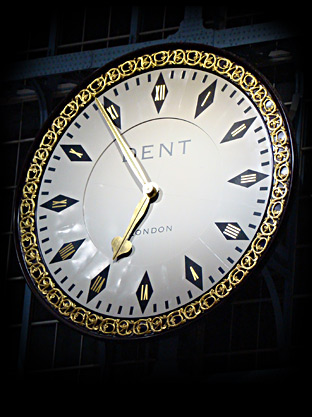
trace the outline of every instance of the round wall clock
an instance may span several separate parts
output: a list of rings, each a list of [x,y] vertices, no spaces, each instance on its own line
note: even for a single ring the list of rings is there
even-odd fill
[[[222,50],[202,45],[181,43],[155,46],[133,52],[99,69],[74,90],[47,120],[35,141],[19,187],[16,221],[17,248],[22,266],[29,286],[57,317],[77,329],[99,337],[128,339],[162,334],[178,328],[205,314],[227,296],[255,269],[278,230],[289,196],[293,166],[291,131],[281,103],[272,87],[257,71],[237,57]]]

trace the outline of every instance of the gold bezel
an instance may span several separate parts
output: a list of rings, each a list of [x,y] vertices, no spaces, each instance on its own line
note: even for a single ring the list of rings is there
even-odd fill
[[[292,164],[291,139],[287,124],[283,117],[276,100],[261,81],[241,65],[236,64],[233,60],[219,55],[215,53],[193,49],[186,50],[178,49],[161,50],[151,54],[147,54],[128,60],[98,76],[67,103],[43,136],[39,146],[35,151],[22,188],[22,195],[19,207],[18,231],[23,260],[34,287],[57,313],[73,324],[97,336],[143,336],[162,333],[194,319],[209,310],[232,291],[258,263],[259,259],[266,249],[278,226],[285,208],[290,188]],[[259,110],[267,127],[271,140],[274,160],[273,181],[270,198],[262,223],[247,251],[226,277],[198,299],[178,309],[162,315],[136,319],[122,319],[101,316],[75,303],[56,285],[50,276],[41,257],[37,241],[35,221],[36,199],[45,165],[55,145],[62,135],[64,130],[87,104],[107,88],[124,79],[137,73],[167,66],[178,66],[176,65],[209,70],[229,80],[235,85],[241,88]]]

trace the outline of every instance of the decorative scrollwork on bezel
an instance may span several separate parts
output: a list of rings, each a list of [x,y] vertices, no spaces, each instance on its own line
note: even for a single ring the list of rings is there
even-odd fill
[[[19,208],[19,234],[23,258],[30,277],[34,286],[56,312],[77,326],[85,329],[94,335],[110,337],[119,336],[124,338],[157,334],[176,327],[205,313],[227,296],[253,269],[266,249],[276,230],[284,211],[290,189],[291,171],[291,140],[286,123],[279,109],[278,104],[259,79],[233,60],[210,52],[193,49],[168,49],[136,57],[108,70],[94,79],[68,102],[43,135],[28,169],[22,191],[22,196]],[[222,76],[243,90],[258,109],[267,127],[271,140],[274,158],[273,182],[270,199],[264,218],[248,250],[227,276],[199,298],[183,307],[163,315],[137,319],[116,319],[112,317],[104,317],[77,305],[57,286],[49,275],[38,250],[35,228],[35,214],[37,195],[45,164],[67,126],[91,100],[116,83],[137,73],[174,65],[202,69]]]

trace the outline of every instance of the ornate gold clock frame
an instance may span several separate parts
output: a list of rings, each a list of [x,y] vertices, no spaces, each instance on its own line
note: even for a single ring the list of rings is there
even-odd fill
[[[115,67],[107,66],[96,72],[91,81],[80,91],[75,91],[70,101],[43,127],[39,146],[33,151],[31,161],[26,167],[26,172],[20,185],[20,198],[17,207],[17,228],[16,232],[19,257],[30,287],[44,299],[52,310],[67,323],[81,330],[100,337],[119,337],[124,338],[162,334],[169,330],[176,328],[201,316],[229,295],[236,286],[256,267],[276,233],[286,208],[291,186],[293,166],[293,158],[290,128],[283,107],[267,82],[256,72],[250,69],[248,64],[242,65],[240,59],[238,64],[234,56],[219,50],[194,44],[185,49],[182,43],[155,47],[153,52],[143,50],[136,52]],[[103,316],[78,305],[63,292],[49,274],[41,255],[37,240],[35,216],[39,186],[46,164],[54,147],[64,130],[88,103],[108,88],[132,75],[155,68],[170,67],[174,68],[176,65],[201,69],[217,74],[228,80],[246,93],[262,115],[270,136],[274,157],[274,176],[269,203],[261,225],[248,250],[225,278],[196,300],[169,313],[146,318],[132,319],[121,319]]]

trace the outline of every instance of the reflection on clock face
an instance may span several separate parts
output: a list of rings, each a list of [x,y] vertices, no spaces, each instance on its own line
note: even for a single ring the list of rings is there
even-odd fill
[[[266,125],[258,110],[246,94],[223,77],[197,69],[174,67],[139,73],[105,91],[99,98],[151,180],[157,183],[160,189],[157,199],[150,204],[147,214],[131,234],[132,252],[113,261],[111,241],[115,236],[123,236],[136,206],[142,196],[142,188],[132,173],[102,117],[97,105],[92,101],[65,131],[53,151],[44,172],[38,196],[36,219],[41,253],[51,275],[66,295],[87,309],[103,316],[127,318],[158,316],[183,306],[199,297],[222,280],[243,256],[254,237],[263,219],[269,198],[273,179],[273,160],[272,147]]]

